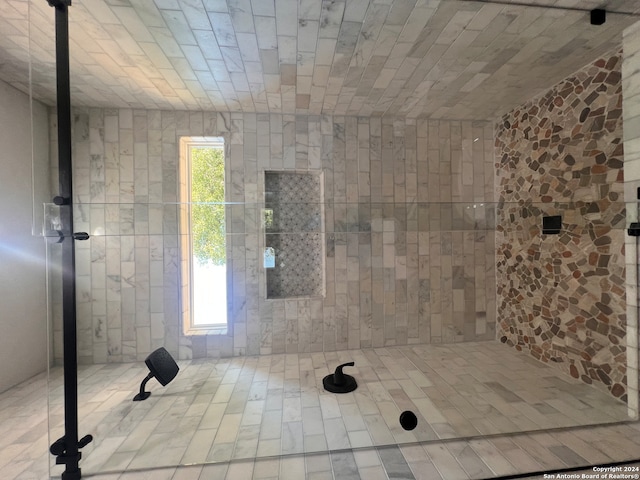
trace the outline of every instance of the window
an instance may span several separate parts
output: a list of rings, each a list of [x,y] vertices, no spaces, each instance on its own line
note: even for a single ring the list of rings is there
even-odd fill
[[[181,137],[180,142],[180,242],[181,276],[181,310],[184,332],[188,334],[217,333],[226,333],[227,325],[227,289],[225,207],[225,156],[223,139],[218,137]]]

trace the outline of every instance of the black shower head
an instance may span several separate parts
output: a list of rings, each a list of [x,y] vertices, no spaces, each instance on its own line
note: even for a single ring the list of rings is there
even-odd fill
[[[162,386],[165,386],[174,379],[180,369],[170,354],[164,347],[160,347],[149,355],[145,360],[145,364],[149,367],[150,372],[140,385],[140,391],[133,399],[133,401],[142,401],[149,397],[151,393],[145,391],[145,385],[150,379],[155,377]]]

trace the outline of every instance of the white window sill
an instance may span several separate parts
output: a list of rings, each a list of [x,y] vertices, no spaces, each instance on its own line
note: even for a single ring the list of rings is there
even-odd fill
[[[197,326],[189,328],[184,332],[185,336],[195,336],[218,335],[227,335],[229,331],[228,326],[205,326]]]

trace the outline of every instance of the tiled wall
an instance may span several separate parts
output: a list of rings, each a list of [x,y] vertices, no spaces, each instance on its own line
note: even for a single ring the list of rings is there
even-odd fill
[[[504,115],[497,124],[496,141],[498,167],[497,182],[501,202],[506,202],[497,214],[497,290],[499,318],[498,338],[519,350],[527,351],[536,358],[556,365],[567,373],[586,382],[605,386],[615,396],[626,400],[626,305],[625,282],[623,173],[621,52],[601,58],[555,86],[546,93]],[[563,228],[559,235],[541,234],[542,215],[563,215]]]
[[[623,46],[622,79],[625,163],[624,168],[625,181],[624,188],[624,196],[627,203],[627,212],[628,222],[638,222],[638,201],[637,192],[640,187],[640,21],[633,26],[625,30],[623,37]],[[637,238],[625,235],[626,288],[627,294],[627,366],[628,400],[629,416],[637,418],[639,412],[638,385],[639,381],[638,360],[638,269],[639,247]]]
[[[384,118],[197,113],[133,110],[85,109],[74,112],[75,195],[81,204],[75,230],[103,228],[109,235],[78,243],[78,310],[80,359],[84,362],[117,362],[143,359],[152,349],[162,345],[181,358],[330,350],[416,343],[495,339],[495,264],[493,227],[486,229],[484,202],[494,200],[493,125],[464,122],[413,121]],[[178,140],[183,135],[224,136],[228,144],[227,190],[230,201],[246,203],[232,209],[228,254],[233,276],[231,298],[232,335],[182,337],[179,323],[177,213],[177,182]],[[327,203],[324,216],[329,246],[326,252],[326,297],[267,301],[261,250],[264,235],[259,220],[265,170],[322,172]],[[56,357],[60,358],[60,307],[54,313]],[[469,202],[453,208],[450,202]]]

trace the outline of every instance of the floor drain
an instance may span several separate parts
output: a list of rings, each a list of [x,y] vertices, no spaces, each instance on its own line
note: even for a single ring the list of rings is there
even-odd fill
[[[413,412],[409,411],[405,411],[401,413],[399,418],[400,424],[405,430],[412,430],[416,428],[418,421],[416,416]]]

